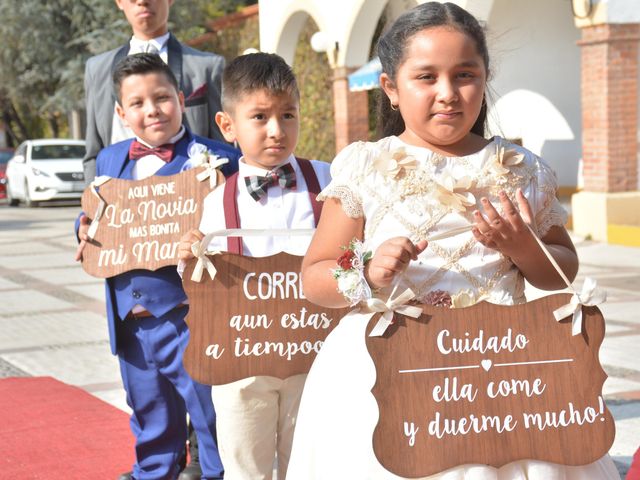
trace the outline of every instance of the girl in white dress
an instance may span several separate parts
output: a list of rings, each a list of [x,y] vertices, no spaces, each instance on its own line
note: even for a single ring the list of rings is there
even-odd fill
[[[532,153],[500,138],[484,139],[486,111],[485,88],[490,66],[484,34],[476,19],[455,4],[432,2],[417,6],[399,18],[379,41],[378,50],[383,69],[379,82],[387,97],[381,111],[387,137],[377,142],[351,144],[332,162],[332,181],[321,195],[325,200],[321,220],[302,267],[306,298],[317,304],[334,307],[354,305],[373,294],[386,300],[394,287],[413,289],[419,302],[466,306],[482,300],[507,305],[524,302],[524,278],[540,289],[562,289],[566,285],[540,249],[527,224],[537,233],[567,276],[573,280],[578,268],[577,254],[563,225],[567,217],[555,197],[556,179],[549,167]],[[309,374],[301,402],[287,480],[358,480],[399,479],[380,464],[373,452],[372,437],[378,418],[378,408],[371,391],[375,381],[375,369],[365,345],[365,330],[370,316],[351,312],[329,335]],[[620,478],[610,458],[606,456],[591,465],[572,467],[531,460],[513,462],[498,469],[483,465],[462,465],[429,478],[488,480],[592,480]],[[348,245],[354,246],[362,265],[352,262],[358,275],[335,278],[336,260]],[[426,238],[470,224],[473,230],[427,244]],[[374,254],[369,261],[351,240],[359,240]]]

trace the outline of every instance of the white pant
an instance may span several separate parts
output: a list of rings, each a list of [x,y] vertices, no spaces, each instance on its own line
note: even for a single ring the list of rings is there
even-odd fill
[[[252,377],[227,384],[212,387],[212,395],[217,417],[217,431],[219,451],[225,471],[225,480],[272,480],[274,459],[278,458],[277,471],[279,480],[284,480],[287,472],[297,414],[306,374],[291,376],[284,380],[269,376]]]

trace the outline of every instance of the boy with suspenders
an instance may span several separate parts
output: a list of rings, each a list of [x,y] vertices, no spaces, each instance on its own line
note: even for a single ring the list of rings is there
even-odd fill
[[[181,239],[179,254],[182,261],[192,257],[191,244],[202,239],[205,233],[227,228],[274,229],[313,229],[318,222],[321,206],[315,197],[330,180],[329,164],[297,158],[292,154],[297,142],[299,126],[299,94],[293,73],[284,60],[275,54],[256,53],[238,57],[227,66],[223,74],[222,112],[216,114],[216,122],[227,141],[238,143],[242,152],[238,173],[228,178],[224,186],[215,190],[207,197],[199,230],[191,231]],[[227,480],[271,479],[275,456],[278,460],[278,479],[285,479],[299,402],[306,375],[296,375],[283,380],[268,376],[251,377],[227,384],[213,387],[212,396],[216,409],[220,453]],[[257,257],[268,256],[283,251],[296,255],[304,255],[311,238],[303,236],[214,238],[208,248]]]

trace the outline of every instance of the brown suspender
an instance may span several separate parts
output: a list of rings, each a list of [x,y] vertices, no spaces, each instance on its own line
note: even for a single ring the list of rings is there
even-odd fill
[[[235,229],[240,228],[240,220],[238,212],[237,199],[237,183],[238,171],[227,178],[224,186],[223,201],[226,229]],[[315,199],[320,192],[320,185],[316,174],[310,161],[306,159],[296,157],[306,183],[313,211],[315,224],[317,226],[322,208],[322,203]],[[229,236],[227,239],[227,249],[229,253],[242,254],[242,238],[238,236],[234,237]]]
[[[237,184],[238,172],[236,172],[227,178],[224,186],[223,199],[223,208],[224,210],[226,229],[236,228],[240,228],[240,221],[238,213],[237,200]],[[242,241],[241,237],[235,237],[227,236],[227,250],[232,253],[242,254]]]

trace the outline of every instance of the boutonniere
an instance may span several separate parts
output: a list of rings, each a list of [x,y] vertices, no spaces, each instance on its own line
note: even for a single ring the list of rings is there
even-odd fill
[[[503,145],[499,145],[496,150],[496,152],[489,163],[489,168],[495,175],[502,176],[510,172],[510,167],[518,165],[524,160],[524,154],[519,152],[513,148],[507,148]]]
[[[438,199],[442,204],[459,212],[464,212],[468,206],[476,205],[476,200],[474,195],[468,191],[473,185],[473,181],[471,177],[466,176],[460,179],[455,179],[450,173],[445,171],[440,180],[435,182],[436,188],[436,195]]]
[[[401,147],[391,151],[381,151],[379,155],[374,159],[373,164],[374,168],[384,176],[393,179],[395,179],[409,170],[415,170],[417,166],[417,160],[412,156],[407,154],[404,148]]]
[[[225,164],[229,162],[228,158],[219,156],[210,151],[205,145],[193,141],[188,150],[189,163],[192,168],[197,167],[201,167],[205,169],[196,176],[199,181],[203,181],[209,178],[210,188],[213,189],[218,185],[218,175],[223,176],[219,169]]]

